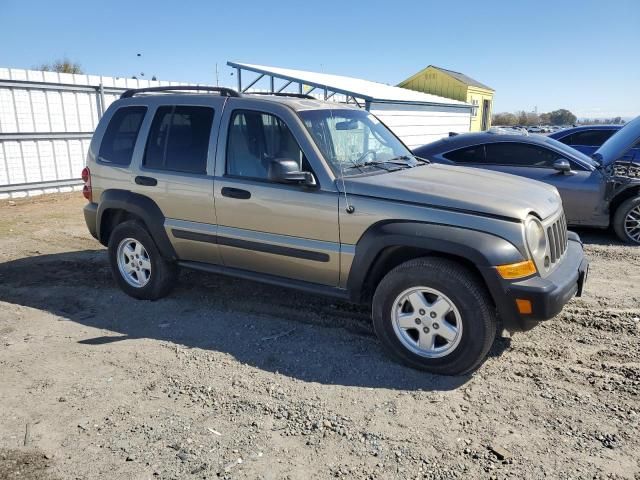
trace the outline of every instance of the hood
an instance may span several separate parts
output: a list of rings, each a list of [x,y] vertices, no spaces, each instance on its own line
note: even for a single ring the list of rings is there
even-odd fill
[[[474,212],[520,220],[524,220],[529,213],[533,212],[543,219],[557,212],[561,205],[561,200],[556,188],[544,183],[508,174],[473,168],[436,164],[430,164],[383,174],[358,177],[345,177],[345,186],[348,194],[362,195]],[[342,182],[337,182],[338,186],[342,188]]]
[[[633,120],[629,122],[621,129],[613,135],[593,154],[593,158],[601,162],[602,165],[609,165],[624,156],[626,152],[632,148],[640,139],[640,115]]]

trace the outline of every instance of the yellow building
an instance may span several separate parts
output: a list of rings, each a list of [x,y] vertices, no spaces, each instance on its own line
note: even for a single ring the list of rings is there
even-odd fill
[[[471,116],[470,131],[480,131],[489,129],[491,125],[491,115],[493,103],[493,98],[495,91],[491,88],[461,73],[430,65],[402,82],[398,86],[412,90],[441,96],[448,98],[467,102],[473,106]]]

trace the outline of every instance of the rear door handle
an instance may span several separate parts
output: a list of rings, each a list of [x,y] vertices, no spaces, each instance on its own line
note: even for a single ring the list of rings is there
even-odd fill
[[[143,176],[136,176],[135,179],[135,183],[139,185],[148,186],[156,186],[157,184],[157,179],[151,177]]]
[[[229,187],[222,187],[221,193],[223,196],[238,199],[247,199],[251,198],[251,193],[246,190]]]

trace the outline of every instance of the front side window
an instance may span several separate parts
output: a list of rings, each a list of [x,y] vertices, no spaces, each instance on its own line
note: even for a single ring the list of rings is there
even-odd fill
[[[491,143],[485,145],[486,163],[491,164],[532,167],[543,168],[552,168],[555,161],[562,157],[558,153],[546,148],[528,144],[506,142],[501,143]]]
[[[196,106],[162,106],[157,109],[148,138],[143,164],[147,168],[197,174],[206,174],[206,169],[209,143],[214,113],[213,108]]]
[[[359,110],[338,109],[334,110],[311,110],[299,112],[300,116],[319,149],[337,174],[352,175],[365,172],[368,164],[381,163],[400,157],[411,156],[411,153],[394,134],[385,127],[377,118],[365,111]]]
[[[226,160],[226,174],[231,175],[266,180],[268,176],[270,164],[274,159],[287,159],[297,161],[301,170],[310,171],[310,168],[302,151],[286,123],[276,116],[262,112],[245,110],[238,110],[233,113],[230,122],[227,141]]]
[[[122,107],[117,110],[112,117],[107,127],[100,146],[98,157],[99,161],[122,166],[128,166],[131,162],[132,157],[135,145],[142,122],[147,109],[146,107],[138,106],[132,106],[130,107]]]

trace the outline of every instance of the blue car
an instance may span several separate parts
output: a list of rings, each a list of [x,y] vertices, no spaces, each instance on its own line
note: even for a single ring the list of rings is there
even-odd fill
[[[610,137],[621,129],[622,125],[592,125],[588,126],[581,126],[562,130],[548,135],[549,138],[552,138],[572,147],[589,156],[596,152]],[[640,163],[640,143],[634,146],[622,159],[625,160],[630,160],[636,163]]]
[[[640,142],[640,116],[616,133],[594,153],[589,156],[554,139],[542,135],[500,134],[487,132],[458,134],[417,148],[412,151],[416,156],[439,163],[472,167],[517,175],[544,182],[555,186],[561,195],[567,220],[570,225],[604,228],[612,227],[621,240],[640,245],[640,164],[624,160],[630,148]],[[521,194],[526,198],[527,192],[525,188]]]

